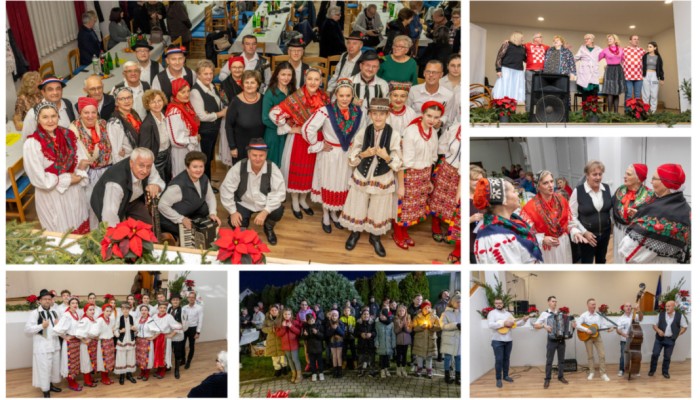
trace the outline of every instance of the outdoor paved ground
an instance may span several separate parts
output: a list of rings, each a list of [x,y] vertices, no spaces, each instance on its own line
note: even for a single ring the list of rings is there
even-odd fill
[[[343,377],[339,379],[331,377],[330,371],[326,374],[325,381],[312,382],[310,378],[299,384],[291,384],[288,379],[277,378],[263,379],[241,382],[240,389],[240,397],[266,397],[268,391],[291,390],[290,396],[299,397],[305,396],[312,397],[370,397],[389,398],[393,397],[410,398],[443,398],[452,397],[459,398],[461,394],[461,389],[458,385],[445,383],[441,362],[440,368],[434,371],[433,379],[422,378],[411,376],[407,378],[395,376],[392,368],[390,378],[357,377],[357,371],[343,371]]]

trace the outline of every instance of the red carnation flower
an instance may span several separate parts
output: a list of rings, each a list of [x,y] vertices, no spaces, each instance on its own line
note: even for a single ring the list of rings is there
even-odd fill
[[[35,295],[31,295],[27,297],[26,300],[29,304],[32,304],[38,301],[38,297]]]

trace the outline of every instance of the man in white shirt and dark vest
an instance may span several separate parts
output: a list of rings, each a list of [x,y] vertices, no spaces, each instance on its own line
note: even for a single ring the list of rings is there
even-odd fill
[[[54,295],[46,289],[42,289],[38,295],[40,306],[31,312],[24,329],[25,333],[33,336],[32,384],[32,386],[41,389],[45,398],[50,397],[50,392],[61,392],[62,390],[53,384],[61,382],[60,369],[61,348],[58,337],[53,330],[60,317],[56,311],[51,309]]]
[[[157,74],[164,70],[163,69],[162,65],[155,61],[151,60],[151,51],[153,47],[149,45],[146,40],[139,40],[130,48],[133,50],[138,62],[139,67],[141,70],[140,80],[147,82],[151,86]]]
[[[354,97],[353,102],[356,105],[361,107],[363,114],[367,114],[370,103],[373,98],[387,98],[389,95],[389,87],[387,82],[383,79],[377,76],[379,70],[380,64],[379,58],[376,52],[370,50],[362,53],[357,62],[360,70],[351,77],[353,88]]]
[[[185,369],[189,369],[191,363],[195,352],[195,342],[199,339],[203,323],[203,307],[196,303],[196,292],[192,291],[187,294],[188,305],[183,308],[183,313],[187,318],[189,326],[185,333],[186,338],[189,346],[189,351],[188,351],[185,365]]]
[[[657,368],[658,359],[663,348],[664,354],[662,365],[662,374],[666,379],[670,379],[669,369],[672,355],[675,344],[678,337],[686,332],[688,325],[685,316],[675,310],[676,302],[671,300],[665,303],[665,312],[659,315],[657,324],[652,326],[656,334],[648,375],[653,376]]]
[[[177,331],[176,335],[171,338],[174,363],[174,376],[176,379],[180,379],[180,366],[185,365],[185,336],[183,331]],[[177,293],[172,295],[168,312],[178,323],[182,324],[184,330],[187,328],[187,319],[180,304],[181,302],[181,296]]]
[[[282,203],[286,195],[283,175],[276,165],[266,160],[268,147],[262,138],[253,138],[248,145],[248,158],[241,160],[230,169],[220,187],[220,195],[221,203],[230,215],[229,224],[233,227],[248,228],[252,214],[258,213],[253,222],[257,225],[263,225],[263,229],[268,241],[272,246],[278,242],[274,230],[274,226],[282,217],[284,210]]]
[[[593,348],[595,348],[598,358],[601,379],[606,382],[610,380],[606,373],[605,355],[604,344],[600,334],[596,337],[592,337],[584,342],[588,358],[588,367],[589,369],[587,379],[592,380],[594,376],[595,367],[594,361]],[[577,330],[585,332],[589,334],[593,334],[593,330],[589,327],[594,324],[598,326],[598,331],[601,332],[604,330],[612,331],[614,327],[602,327],[609,325],[596,311],[596,300],[592,298],[587,300],[587,311],[581,314],[577,320]],[[589,326],[587,329],[584,324]]]
[[[167,66],[165,70],[161,72],[153,79],[152,86],[153,89],[163,91],[170,102],[173,95],[171,82],[177,78],[181,78],[185,79],[191,88],[197,80],[196,73],[186,66],[185,48],[177,45],[169,45],[164,55]]]
[[[510,356],[512,349],[512,338],[510,330],[518,326],[523,326],[529,318],[527,315],[518,321],[516,321],[512,314],[504,309],[504,304],[502,298],[495,298],[494,303],[495,309],[490,312],[487,317],[488,327],[493,330],[491,345],[493,349],[495,358],[496,384],[498,388],[502,388],[502,380],[512,383],[513,379],[509,375]],[[504,334],[498,331],[503,328],[509,328]]]
[[[350,33],[350,35],[345,37],[345,43],[347,51],[342,54],[334,72],[328,83],[327,91],[331,97],[337,86],[337,83],[340,78],[350,78],[359,72],[359,64],[357,63],[362,54],[362,49],[366,35],[359,31],[354,31]]]
[[[66,84],[64,81],[49,73],[43,77],[41,82],[38,87],[43,97],[42,101],[52,102],[57,106],[59,117],[58,125],[64,128],[68,129],[71,123],[77,119],[74,109],[73,104],[67,99],[62,98],[62,91]],[[23,139],[32,134],[37,130],[38,124],[34,106],[27,111],[23,122],[22,133]]]

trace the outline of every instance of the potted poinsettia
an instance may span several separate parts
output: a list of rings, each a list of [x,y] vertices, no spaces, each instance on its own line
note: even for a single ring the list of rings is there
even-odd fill
[[[152,254],[154,248],[154,244],[157,240],[149,224],[129,218],[113,227],[107,228],[105,235],[101,243],[101,253],[103,260],[118,259],[122,259],[128,263],[135,263],[139,261],[148,263],[154,261]]]
[[[626,109],[626,113],[630,116],[640,121],[646,120],[649,116],[648,113],[651,106],[639,98],[631,98],[625,101]]]
[[[608,311],[609,309],[608,305],[604,304],[601,304],[599,307],[599,312],[605,315]]]
[[[499,118],[499,122],[509,122],[511,114],[515,113],[517,104],[517,101],[514,99],[506,96],[506,97],[491,100],[491,105],[497,112]]]
[[[188,280],[185,280],[185,285],[187,289],[187,291],[192,291],[195,286],[195,281],[190,279],[186,279]]]
[[[26,300],[32,310],[38,307],[38,300],[39,300],[37,296],[33,294],[27,297],[26,296]]]
[[[590,95],[584,100],[582,104],[583,114],[584,117],[587,117],[587,121],[590,122],[596,123],[599,121],[598,114],[600,113],[600,109],[598,103],[600,98],[596,95]]]
[[[238,227],[233,230],[226,228],[219,228],[218,237],[213,246],[218,251],[216,259],[226,264],[265,264],[265,257],[263,253],[269,253],[270,251],[267,245],[260,240],[258,233],[250,229],[242,230]]]
[[[495,309],[492,307],[486,307],[482,309],[477,311],[482,317],[483,318],[487,318],[488,314]]]
[[[569,314],[570,312],[569,308],[565,306],[559,308],[559,311],[564,314]]]

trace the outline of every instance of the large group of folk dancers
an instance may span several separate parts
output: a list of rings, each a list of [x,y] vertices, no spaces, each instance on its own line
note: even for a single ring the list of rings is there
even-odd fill
[[[27,112],[24,122],[24,168],[36,190],[36,209],[41,227],[49,231],[84,234],[95,229],[101,220],[112,226],[129,217],[149,223],[153,221],[145,202],[157,196],[162,230],[178,238],[178,225],[191,228],[193,219],[208,218],[219,225],[216,193],[227,212],[230,226],[247,228],[251,220],[262,227],[270,245],[278,242],[273,228],[283,215],[286,194],[290,192],[292,213],[298,219],[315,214],[307,202],[307,195],[323,206],[322,230],[330,234],[333,226],[351,231],[345,247],[352,251],[362,232],[369,232],[371,245],[381,258],[387,254],[379,238],[393,228],[393,241],[404,251],[415,245],[407,229],[432,215],[432,236],[435,241],[456,243],[448,258],[452,262],[460,261],[460,227],[459,172],[461,137],[459,118],[459,86],[452,75],[443,77],[445,66],[436,59],[425,65],[425,84],[400,81],[387,82],[377,76],[381,59],[375,51],[360,52],[364,36],[356,31],[346,38],[348,48],[331,80],[332,92],[324,91],[322,71],[302,63],[304,45],[298,38],[289,43],[290,60],[273,69],[255,62],[256,50],[228,60],[229,74],[222,84],[222,96],[212,82],[215,66],[208,60],[199,61],[195,72],[185,66],[185,49],[171,44],[163,55],[168,67],[159,73],[157,63],[150,61],[150,45],[142,40],[133,46],[140,62],[125,62],[125,81],[112,90],[113,97],[103,93],[102,82],[97,76],[86,79],[86,96],[77,100],[77,117],[70,102],[61,98],[65,81],[46,75],[38,85],[43,100]],[[218,141],[220,160],[230,168],[218,189],[211,186],[211,164]],[[459,75],[460,55],[452,55],[448,69]],[[147,72],[151,83],[142,79]]]
[[[470,166],[470,239],[471,261],[475,263],[519,264],[523,263],[568,264],[575,262],[605,264],[611,237],[613,237],[613,255],[615,263],[689,263],[691,244],[690,218],[691,210],[684,193],[685,173],[680,164],[662,164],[651,176],[651,188],[645,185],[649,171],[645,164],[634,163],[626,169],[623,184],[613,192],[603,181],[605,166],[601,161],[592,160],[585,165],[583,181],[573,190],[566,185],[557,190],[554,175],[547,169],[534,174],[534,197],[522,205],[516,187],[518,183],[507,177],[487,178],[484,170],[476,165]]]
[[[151,305],[149,295],[143,295],[141,304],[136,304],[134,296],[130,295],[118,307],[113,296],[107,298],[102,308],[95,304],[95,295],[91,293],[86,304],[81,308],[79,299],[66,290],[62,291],[62,304],[54,304],[54,292],[44,289],[38,295],[39,306],[30,312],[24,331],[33,337],[32,386],[40,389],[46,397],[50,397],[50,393],[63,391],[57,385],[66,378],[70,390],[81,391],[85,387],[95,387],[99,383],[92,375],[98,373],[102,376],[99,380],[104,386],[115,383],[110,377],[111,373],[119,377],[119,384],[124,385],[126,380],[136,384],[135,371],[139,370],[138,380],[148,381],[152,370],[154,378],[163,379],[167,370],[174,369],[174,378],[180,379],[181,367],[189,369],[194,355],[195,343],[201,332],[203,320],[203,310],[201,305],[196,304],[196,292],[187,293],[188,305],[183,305],[179,294],[172,295],[168,304],[163,293],[159,293],[157,305]],[[186,341],[189,342],[189,353],[185,352]],[[77,382],[81,376],[83,380],[83,386]]]

